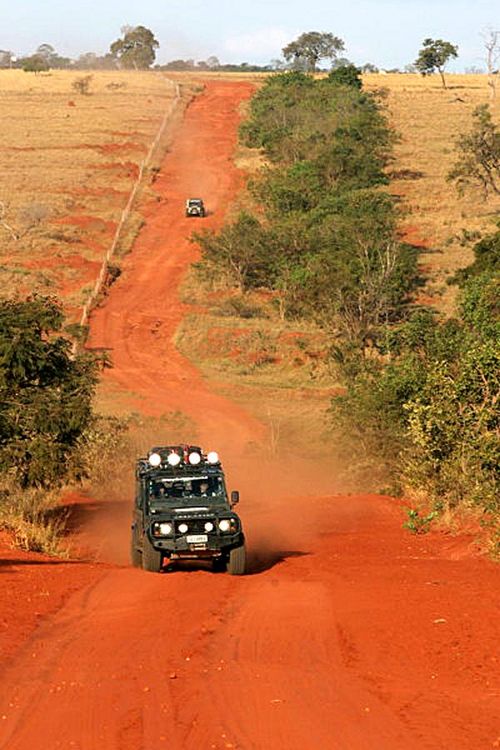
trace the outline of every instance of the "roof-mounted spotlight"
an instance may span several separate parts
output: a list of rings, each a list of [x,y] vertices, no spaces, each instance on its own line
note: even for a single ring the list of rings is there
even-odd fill
[[[200,453],[196,452],[191,452],[189,455],[188,459],[190,464],[194,466],[199,464],[201,461],[201,457]]]
[[[218,453],[214,451],[210,451],[207,455],[207,462],[210,464],[215,464],[219,463],[219,457]]]
[[[153,453],[149,455],[148,459],[149,463],[152,467],[156,467],[160,466],[162,461],[161,456],[159,453],[153,452]]]
[[[167,460],[168,464],[173,467],[174,467],[178,466],[181,461],[181,457],[177,453],[173,452],[168,455]]]

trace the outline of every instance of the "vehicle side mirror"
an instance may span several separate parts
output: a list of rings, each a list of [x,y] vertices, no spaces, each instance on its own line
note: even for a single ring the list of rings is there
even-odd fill
[[[236,505],[239,501],[239,491],[235,490],[231,492],[231,504],[232,506]]]

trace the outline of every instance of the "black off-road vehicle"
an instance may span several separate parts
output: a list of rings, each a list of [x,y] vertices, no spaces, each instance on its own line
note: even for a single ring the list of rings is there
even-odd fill
[[[233,509],[239,500],[239,493],[234,490],[228,498],[223,470],[216,452],[203,453],[198,446],[179,445],[152,448],[147,457],[138,460],[136,468],[136,493],[133,516],[131,542],[131,560],[133,565],[154,572],[160,572],[165,558],[172,560],[210,560],[214,569],[226,570],[233,575],[242,575],[245,571],[245,541],[240,519]]]
[[[186,217],[205,217],[206,213],[205,207],[202,199],[196,198],[186,199],[185,213]]]

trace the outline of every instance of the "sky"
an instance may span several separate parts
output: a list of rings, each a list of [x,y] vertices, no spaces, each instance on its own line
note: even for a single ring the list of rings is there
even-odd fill
[[[31,54],[41,43],[50,43],[59,54],[73,58],[84,52],[106,53],[124,25],[144,25],[151,29],[160,43],[156,61],[161,63],[178,58],[202,60],[214,54],[223,62],[245,62],[263,64],[280,57],[282,47],[305,31],[329,31],[345,41],[345,56],[358,65],[370,62],[382,68],[402,67],[414,61],[424,38],[441,38],[458,45],[460,58],[448,67],[453,70],[484,66],[481,34],[487,27],[500,29],[500,0],[346,0],[244,0],[103,0],[0,0],[0,49],[10,50],[19,55]]]

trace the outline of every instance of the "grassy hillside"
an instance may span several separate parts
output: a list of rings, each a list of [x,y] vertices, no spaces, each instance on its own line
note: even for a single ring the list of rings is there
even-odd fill
[[[446,279],[455,271],[472,261],[471,246],[475,240],[467,241],[467,236],[492,231],[494,218],[500,209],[500,201],[489,200],[486,204],[478,192],[459,197],[454,186],[445,179],[455,159],[454,144],[457,137],[470,129],[473,110],[480,104],[489,103],[496,122],[500,122],[500,94],[494,102],[490,102],[486,75],[447,75],[448,89],[444,90],[437,75],[425,78],[415,74],[365,75],[364,85],[368,91],[383,87],[387,93],[386,101],[391,120],[401,139],[395,150],[395,161],[391,171],[391,191],[401,195],[408,213],[402,227],[407,239],[428,249],[420,258],[428,279],[425,300],[446,312],[452,312],[455,290],[446,285]]]
[[[0,227],[0,283],[3,297],[34,292],[57,295],[63,299],[66,311],[75,320],[99,271],[103,254],[110,245],[118,222],[138,172],[138,168],[156,134],[173,93],[172,85],[162,75],[140,72],[97,72],[92,74],[88,95],[82,95],[73,88],[74,81],[85,74],[60,70],[37,75],[16,70],[2,70],[0,74],[0,125],[2,133],[0,152],[0,197],[3,223]]]

